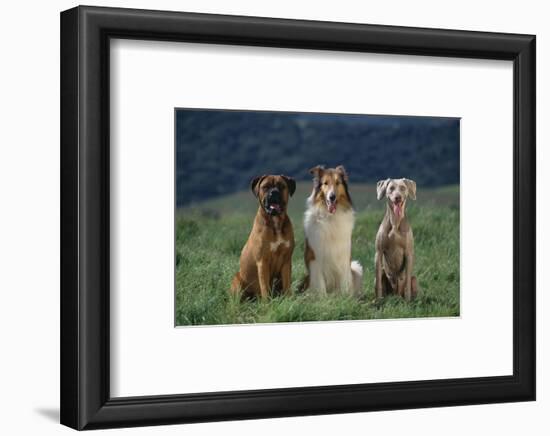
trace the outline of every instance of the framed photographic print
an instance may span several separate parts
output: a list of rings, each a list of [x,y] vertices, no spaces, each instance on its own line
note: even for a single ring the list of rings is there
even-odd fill
[[[535,36],[92,7],[78,7],[61,13],[61,423],[82,429],[535,400]]]

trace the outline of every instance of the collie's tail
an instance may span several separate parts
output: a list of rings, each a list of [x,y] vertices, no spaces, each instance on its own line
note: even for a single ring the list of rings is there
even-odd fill
[[[356,293],[362,293],[363,289],[363,268],[359,262],[355,260],[351,262],[352,282],[353,291]]]

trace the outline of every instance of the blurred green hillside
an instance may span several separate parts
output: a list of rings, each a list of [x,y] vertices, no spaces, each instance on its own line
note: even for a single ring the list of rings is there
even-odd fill
[[[208,199],[246,190],[253,177],[267,173],[288,175],[300,180],[310,180],[308,169],[319,164],[334,166],[341,164],[347,167],[352,183],[372,183],[388,177],[405,177],[415,180],[421,187],[435,187],[459,183],[460,140],[459,119],[451,118],[317,114],[245,111],[195,110],[177,109],[176,114],[176,184],[177,206],[185,206]]]

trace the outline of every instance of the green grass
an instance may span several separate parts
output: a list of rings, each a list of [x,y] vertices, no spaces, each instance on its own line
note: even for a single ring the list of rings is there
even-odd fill
[[[334,295],[323,297],[296,293],[290,297],[279,297],[264,301],[240,301],[228,293],[232,277],[238,269],[240,252],[248,236],[258,204],[250,192],[241,192],[178,210],[176,221],[176,325],[203,325],[372,319],[459,316],[459,190],[456,186],[430,190],[420,188],[417,201],[409,201],[407,212],[414,232],[416,261],[415,270],[420,290],[418,297],[409,304],[399,297],[391,296],[379,301],[374,299],[374,237],[384,213],[384,202],[377,202],[374,185],[354,185],[350,187],[356,210],[356,222],[353,234],[353,259],[360,261],[364,269],[364,299]],[[296,246],[293,257],[292,288],[296,289],[305,273],[303,258],[304,235],[302,222],[305,200],[311,188],[310,183],[300,183],[290,203],[289,211],[294,227]]]

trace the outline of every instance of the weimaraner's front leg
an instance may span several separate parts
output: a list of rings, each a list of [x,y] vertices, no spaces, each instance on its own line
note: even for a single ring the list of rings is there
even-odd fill
[[[406,300],[407,301],[411,301],[412,293],[412,274],[414,263],[414,256],[412,253],[407,256],[406,263],[406,274],[405,283],[404,296]]]
[[[376,250],[375,255],[375,291],[376,297],[380,299],[384,297],[384,287],[382,279],[382,275],[384,274],[382,266],[382,258],[381,260],[382,253]]]

